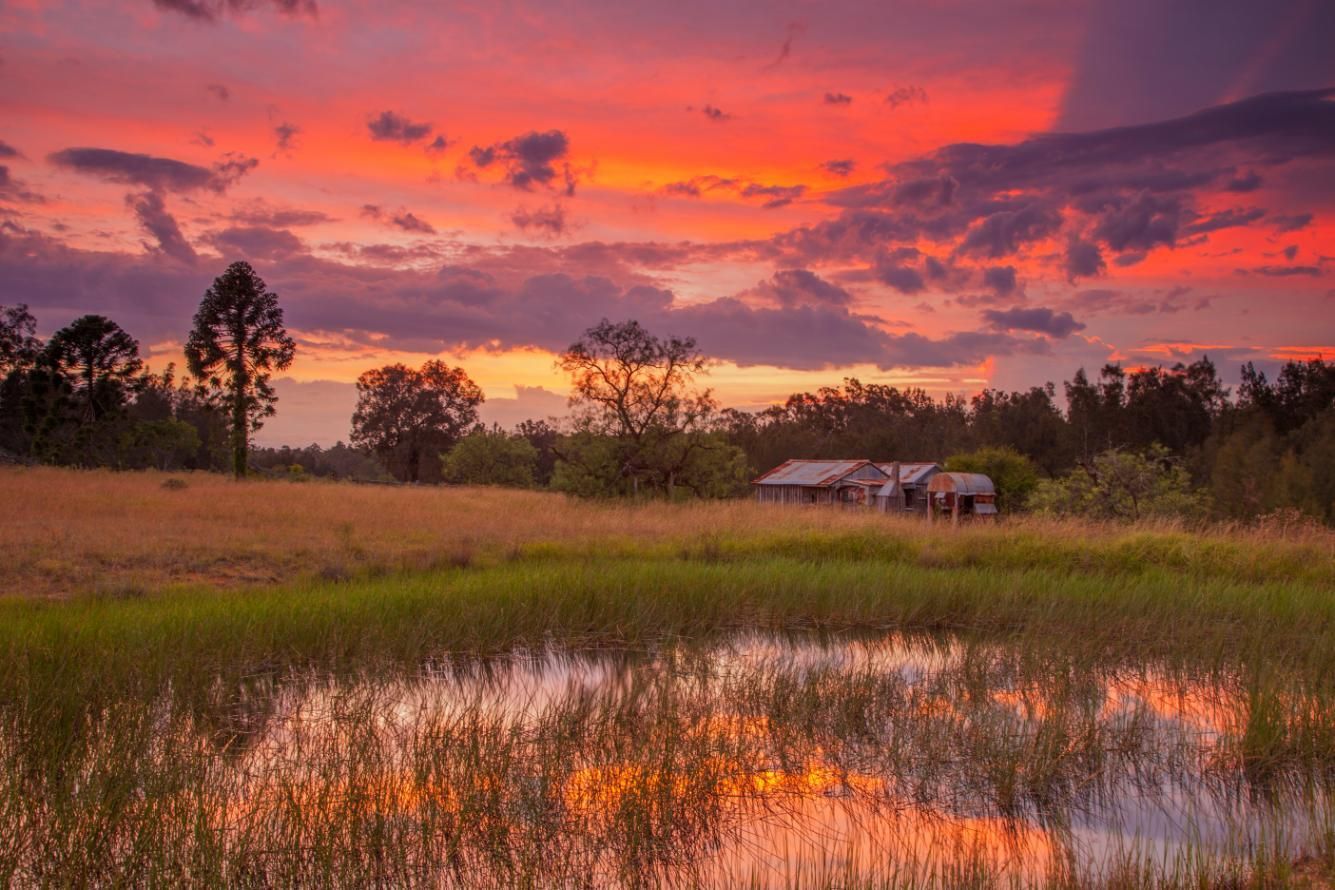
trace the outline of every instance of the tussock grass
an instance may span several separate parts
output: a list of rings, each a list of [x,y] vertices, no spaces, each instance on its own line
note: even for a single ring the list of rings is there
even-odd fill
[[[549,493],[479,488],[416,488],[309,482],[235,481],[213,474],[188,474],[186,489],[165,489],[162,482],[181,474],[85,472],[51,468],[1,468],[0,503],[14,506],[0,521],[0,594],[35,597],[80,595],[115,589],[156,590],[171,586],[234,588],[322,577],[351,577],[501,561],[523,552],[585,553],[591,557],[669,553],[720,559],[777,553],[799,559],[875,558],[942,567],[1043,568],[1121,573],[1162,569],[1201,575],[1261,581],[1297,580],[1335,584],[1335,532],[1314,528],[1264,530],[1234,527],[1195,531],[1169,524],[1129,527],[1011,517],[999,525],[948,530],[918,521],[859,511],[776,507],[744,501],[682,504],[584,502]]]

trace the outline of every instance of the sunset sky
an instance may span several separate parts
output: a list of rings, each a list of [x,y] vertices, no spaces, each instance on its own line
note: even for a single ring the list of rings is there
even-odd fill
[[[441,357],[466,368],[489,396],[485,418],[503,423],[564,412],[566,387],[553,356],[599,318],[637,318],[656,333],[694,336],[716,363],[709,380],[724,404],[753,409],[846,377],[969,395],[985,386],[1017,388],[1067,379],[1077,367],[1166,365],[1210,354],[1230,381],[1240,365],[1335,353],[1335,3],[1324,0],[951,0],[737,3],[695,0],[504,3],[214,0],[0,1],[0,303],[28,302],[44,335],[89,311],[110,316],[137,338],[155,369],[176,360],[202,292],[232,259],[248,259],[278,294],[299,351],[259,442],[298,444],[346,439],[358,373],[381,364]]]

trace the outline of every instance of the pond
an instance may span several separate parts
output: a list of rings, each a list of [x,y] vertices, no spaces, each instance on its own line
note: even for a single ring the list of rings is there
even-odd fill
[[[1243,878],[1267,863],[1297,861],[1335,834],[1331,773],[1313,740],[1327,728],[1328,706],[1297,686],[1274,690],[1240,669],[1102,661],[1085,653],[1036,653],[998,642],[950,637],[839,637],[746,635],[706,644],[666,644],[652,651],[579,653],[555,650],[427,665],[413,676],[260,680],[239,690],[221,690],[224,706],[187,708],[168,699],[147,714],[143,748],[108,715],[82,769],[86,786],[106,789],[110,773],[135,789],[112,817],[50,803],[35,810],[32,832],[115,833],[117,852],[154,850],[145,875],[212,873],[229,884],[420,884],[436,886],[812,886],[1017,885]]]

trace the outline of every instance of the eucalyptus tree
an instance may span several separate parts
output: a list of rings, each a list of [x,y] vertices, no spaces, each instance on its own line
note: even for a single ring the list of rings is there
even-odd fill
[[[271,292],[249,264],[240,260],[231,264],[206,292],[196,313],[185,351],[189,372],[214,392],[225,407],[230,419],[233,470],[238,479],[246,474],[250,434],[261,427],[263,419],[273,415],[276,397],[270,383],[271,373],[289,368],[295,353],[295,343],[286,331],[277,294]]]

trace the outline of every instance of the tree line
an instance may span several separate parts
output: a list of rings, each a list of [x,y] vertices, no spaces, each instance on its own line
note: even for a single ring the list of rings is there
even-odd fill
[[[559,356],[556,365],[570,377],[570,416],[526,421],[511,430],[482,426],[477,415],[485,394],[463,369],[432,360],[417,369],[396,363],[361,374],[348,443],[329,448],[254,448],[249,438],[276,409],[271,375],[290,366],[295,352],[277,298],[246,263],[231,264],[204,294],[185,345],[187,376],[146,369],[135,340],[109,318],[84,315],[41,342],[26,306],[0,307],[0,450],[22,459],[79,466],[186,468],[431,483],[440,481],[547,488],[587,497],[729,497],[745,493],[750,478],[792,457],[938,461],[952,469],[985,472],[997,481],[1005,508],[1130,518],[1160,514],[1246,519],[1284,509],[1335,522],[1335,364],[1319,359],[1287,362],[1273,380],[1249,363],[1234,394],[1207,357],[1187,364],[1129,370],[1109,363],[1093,379],[1081,368],[1062,386],[1063,407],[1052,383],[1022,391],[984,390],[969,399],[848,379],[755,413],[722,408],[703,382],[708,362],[691,337],[659,337],[634,321],[597,323]]]
[[[0,308],[0,451],[27,460],[80,467],[230,469],[239,477],[247,473],[251,436],[274,411],[275,398],[270,382],[271,374],[291,366],[296,344],[286,332],[278,299],[246,262],[230,264],[206,291],[195,315],[184,349],[189,376],[179,379],[171,365],[162,373],[151,372],[140,357],[138,341],[112,320],[96,314],[83,315],[54,333],[44,344],[36,335],[36,321],[25,304]]]

